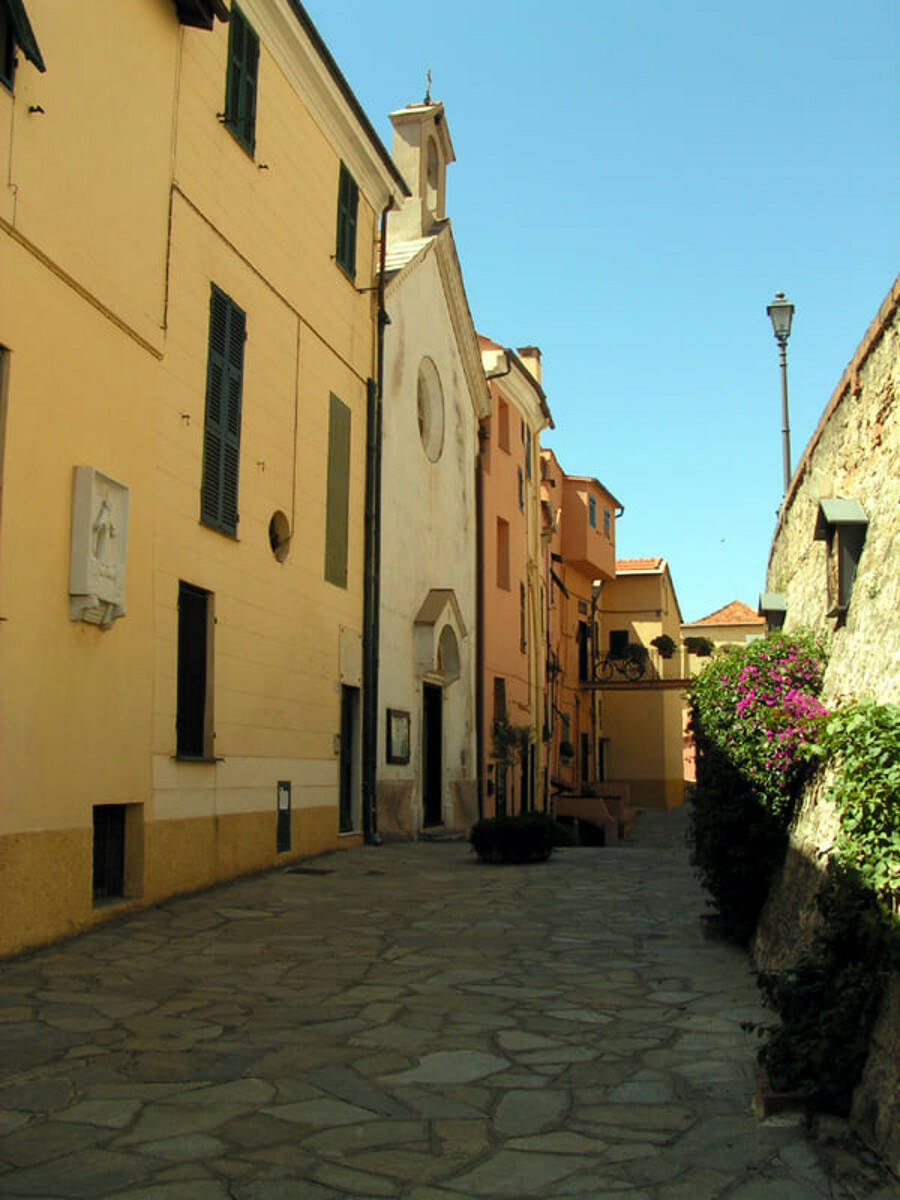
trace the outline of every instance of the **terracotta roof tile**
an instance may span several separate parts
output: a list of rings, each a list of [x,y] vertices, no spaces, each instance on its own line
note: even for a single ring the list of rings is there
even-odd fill
[[[735,600],[707,616],[689,624],[698,626],[717,625],[765,625],[765,619],[757,614],[758,613],[740,600]]]
[[[661,570],[664,564],[664,560],[661,556],[651,558],[638,558],[617,560],[615,565],[617,573],[639,572],[644,571],[648,572]]]

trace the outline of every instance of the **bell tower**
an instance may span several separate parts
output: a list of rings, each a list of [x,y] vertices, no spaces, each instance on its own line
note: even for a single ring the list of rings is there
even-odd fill
[[[435,227],[445,220],[446,168],[455,158],[442,102],[427,99],[424,103],[411,105],[390,114],[393,130],[392,158],[413,192],[404,202],[402,208],[389,216],[391,237],[398,240],[410,240],[424,237],[436,231]]]

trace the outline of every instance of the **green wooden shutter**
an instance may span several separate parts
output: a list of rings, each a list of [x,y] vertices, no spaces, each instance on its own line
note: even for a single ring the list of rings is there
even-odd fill
[[[236,535],[242,392],[243,357],[246,326],[246,314],[213,284],[211,292],[209,340],[202,485],[201,490],[201,521],[232,535]]]
[[[325,575],[327,581],[343,588],[347,586],[349,512],[349,487],[351,428],[351,411],[336,396],[330,396],[326,517]]]
[[[252,155],[255,148],[255,123],[259,46],[259,38],[238,8],[233,6],[229,28],[229,41],[225,112],[227,126]]]
[[[351,278],[355,277],[355,267],[357,232],[358,186],[343,162],[340,169],[339,183],[336,261]]]

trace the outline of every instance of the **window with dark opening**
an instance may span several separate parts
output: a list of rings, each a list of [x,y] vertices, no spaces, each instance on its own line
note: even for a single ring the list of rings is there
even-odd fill
[[[609,656],[612,658],[619,658],[623,656],[629,643],[629,635],[628,630],[611,630],[609,636]]]
[[[122,804],[94,805],[93,812],[93,896],[95,901],[124,896],[126,806]]]
[[[180,580],[178,603],[178,652],[176,729],[177,733],[176,755],[181,758],[212,758],[211,686],[212,632],[212,594]]]

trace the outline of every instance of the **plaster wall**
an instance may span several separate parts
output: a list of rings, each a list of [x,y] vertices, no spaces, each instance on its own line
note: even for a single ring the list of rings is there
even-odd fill
[[[172,4],[140,5],[125,17],[104,0],[80,10],[33,0],[28,8],[49,68],[45,77],[21,63],[12,96],[0,87],[0,146],[17,186],[0,195],[0,326],[3,462],[0,544],[0,759],[3,763],[0,846],[0,955],[74,932],[129,907],[355,840],[338,836],[338,756],[341,683],[360,683],[346,647],[358,644],[361,632],[366,383],[374,368],[374,299],[360,294],[333,261],[339,162],[358,166],[362,136],[325,134],[268,48],[266,22],[285,6],[259,0],[252,5],[262,39],[256,156],[252,159],[215,117],[224,99],[227,28],[217,21],[213,33],[180,27]],[[231,538],[199,523],[210,292],[213,281],[247,312],[241,432],[238,535]],[[108,630],[68,619],[73,467],[92,465],[130,488],[125,614]],[[206,589],[214,596],[213,694],[216,762],[175,762],[179,579]],[[329,397],[333,392],[351,409],[347,583],[344,589],[324,580]],[[97,804],[126,805],[126,896],[111,905],[92,902],[92,822]],[[361,185],[356,282],[370,285],[375,223],[372,188]],[[279,779],[292,782],[291,852],[276,851],[276,789]],[[284,511],[292,534],[287,558],[276,562],[267,531],[274,510]],[[26,119],[29,102],[46,110]]]
[[[684,802],[683,698],[679,688],[626,688],[601,690],[602,703],[600,731],[606,741],[606,779],[612,782],[628,782],[631,787],[631,802],[638,806],[669,809]],[[601,653],[608,653],[610,631],[628,629],[630,640],[648,647],[651,676],[669,678],[674,670],[683,674],[685,655],[678,654],[664,661],[650,644],[653,638],[666,633],[678,644],[680,636],[681,617],[676,596],[667,569],[645,574],[624,572],[603,586],[600,605]]]
[[[19,52],[12,93],[0,86],[0,156],[5,184],[0,191],[0,220],[29,246],[38,248],[53,264],[155,346],[159,346],[164,322],[168,192],[173,139],[172,108],[178,77],[178,47],[181,31],[169,4],[131,5],[126,34],[117,0],[94,0],[88,5],[62,4],[49,0],[29,0],[28,13],[48,69],[41,74]],[[13,280],[4,276],[4,291]]]
[[[443,770],[442,805],[445,825],[466,823],[455,796],[475,786],[475,573],[476,539],[474,473],[477,422],[442,285],[434,246],[391,281],[385,297],[392,323],[386,329],[382,477],[381,643],[379,699],[378,762],[380,823],[389,832],[413,833],[422,827],[422,727],[423,681],[440,682],[436,675],[427,678],[416,662],[415,617],[431,589],[451,589],[458,604],[461,626],[448,606],[431,631],[434,667],[441,630],[448,623],[456,635],[460,658],[460,677],[443,688]],[[428,459],[419,432],[417,401],[418,368],[426,355],[436,366],[443,396],[443,445],[436,462]],[[386,762],[386,708],[410,712],[410,760],[407,765]]]
[[[492,411],[487,427],[487,441],[483,461],[482,529],[483,549],[484,644],[482,649],[484,701],[484,740],[487,780],[492,784],[492,741],[494,678],[505,678],[507,719],[511,725],[530,727],[534,737],[540,734],[538,708],[538,670],[543,658],[543,647],[536,635],[536,567],[539,560],[539,535],[536,451],[532,455],[532,480],[526,478],[526,448],[521,434],[524,420],[526,437],[536,438],[532,425],[502,377],[490,382]],[[509,567],[508,588],[498,584],[497,545],[497,518],[507,521],[509,529]],[[508,771],[507,812],[519,811],[522,799],[518,767]],[[507,404],[509,434],[506,449],[500,442],[500,405]],[[526,600],[526,641],[522,645],[520,589],[524,585]],[[485,794],[485,816],[495,815],[494,795]],[[521,507],[519,503],[519,471],[523,478]]]

